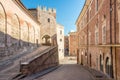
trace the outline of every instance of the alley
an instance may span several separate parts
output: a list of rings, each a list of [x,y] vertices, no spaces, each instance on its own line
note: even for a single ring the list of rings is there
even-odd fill
[[[37,79],[35,80],[93,80],[92,75],[86,70],[81,66],[77,64],[65,64],[63,65],[54,71],[49,73],[46,75],[44,75],[44,76]]]

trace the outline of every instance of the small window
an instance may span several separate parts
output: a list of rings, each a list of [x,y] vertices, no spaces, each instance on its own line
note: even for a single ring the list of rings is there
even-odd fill
[[[98,0],[96,0],[96,11],[98,11]]]
[[[48,22],[50,23],[50,18],[48,18]]]
[[[62,34],[62,30],[60,30],[60,34]]]
[[[60,39],[60,42],[62,42],[62,39]]]

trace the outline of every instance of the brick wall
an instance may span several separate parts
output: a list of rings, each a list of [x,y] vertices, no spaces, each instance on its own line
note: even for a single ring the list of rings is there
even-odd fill
[[[79,38],[78,36],[79,52],[79,63],[93,68],[104,72],[106,74],[119,80],[119,76],[120,72],[118,68],[119,66],[119,48],[113,47],[119,44],[119,38],[120,40],[119,33],[120,35],[119,28],[119,22],[120,24],[119,15],[119,10],[118,8],[119,4],[119,0],[115,2],[115,0],[111,0],[111,3],[110,0],[98,0],[98,6],[98,10],[96,10],[96,2],[97,0],[91,0],[91,2],[89,5],[88,0],[87,1],[85,5],[89,7],[86,10],[84,7],[83,12],[85,9],[85,12],[81,14],[80,18],[79,16],[76,24],[77,26],[77,31]],[[98,29],[98,43],[96,43],[96,35],[95,33],[96,29],[96,25]],[[104,37],[103,31],[104,25],[105,27],[105,43],[103,43],[103,35]],[[86,22],[84,19],[84,18],[89,20]],[[105,66],[109,66],[110,70],[107,69],[109,68]],[[102,56],[101,60],[100,57],[100,56]],[[85,15],[87,15],[87,19],[86,17]],[[112,66],[113,68],[110,67]],[[82,15],[82,19],[81,17]],[[87,39],[86,37],[87,35]],[[103,67],[103,71],[102,69]],[[82,23],[84,24],[81,24]]]

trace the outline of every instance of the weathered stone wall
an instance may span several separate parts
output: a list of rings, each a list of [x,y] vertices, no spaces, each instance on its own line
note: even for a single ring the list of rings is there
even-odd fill
[[[56,16],[53,15],[57,13],[56,12],[54,9],[48,9],[47,11],[46,7],[41,8],[39,7],[37,8],[38,20],[41,24],[41,32],[40,30],[41,37],[41,43],[45,43],[44,39],[42,38],[46,35],[47,35],[51,37],[56,34],[57,34],[57,29]]]
[[[37,55],[39,53],[39,55],[34,56],[34,57],[30,59],[29,57],[29,59],[22,62],[21,61],[21,65],[20,70],[22,74],[27,75],[28,75],[39,72],[45,69],[56,66],[59,64],[58,57],[58,51],[57,47],[53,47],[49,48],[50,49],[43,51],[45,52],[40,53],[38,51]]]
[[[38,23],[36,19],[34,19],[34,18],[28,11],[21,3],[20,1],[14,0],[1,0],[0,3],[0,54],[3,59],[6,56],[13,55],[13,53],[14,53],[20,49],[26,47],[32,46],[33,45],[40,44],[40,26],[39,21]]]

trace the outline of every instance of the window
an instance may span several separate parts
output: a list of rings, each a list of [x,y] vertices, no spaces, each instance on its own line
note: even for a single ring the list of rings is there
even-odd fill
[[[48,22],[50,23],[50,18],[48,18]]]
[[[60,30],[60,34],[62,35],[62,30]]]
[[[99,35],[98,30],[98,26],[95,26],[95,44],[98,44],[99,40]]]
[[[96,11],[98,11],[98,0],[96,0]]]
[[[105,44],[106,42],[106,29],[105,25],[102,29],[102,43]]]
[[[60,39],[60,42],[62,42],[62,39]]]
[[[89,9],[89,21],[91,18],[91,6]]]
[[[89,32],[89,44],[91,44],[91,32]]]

